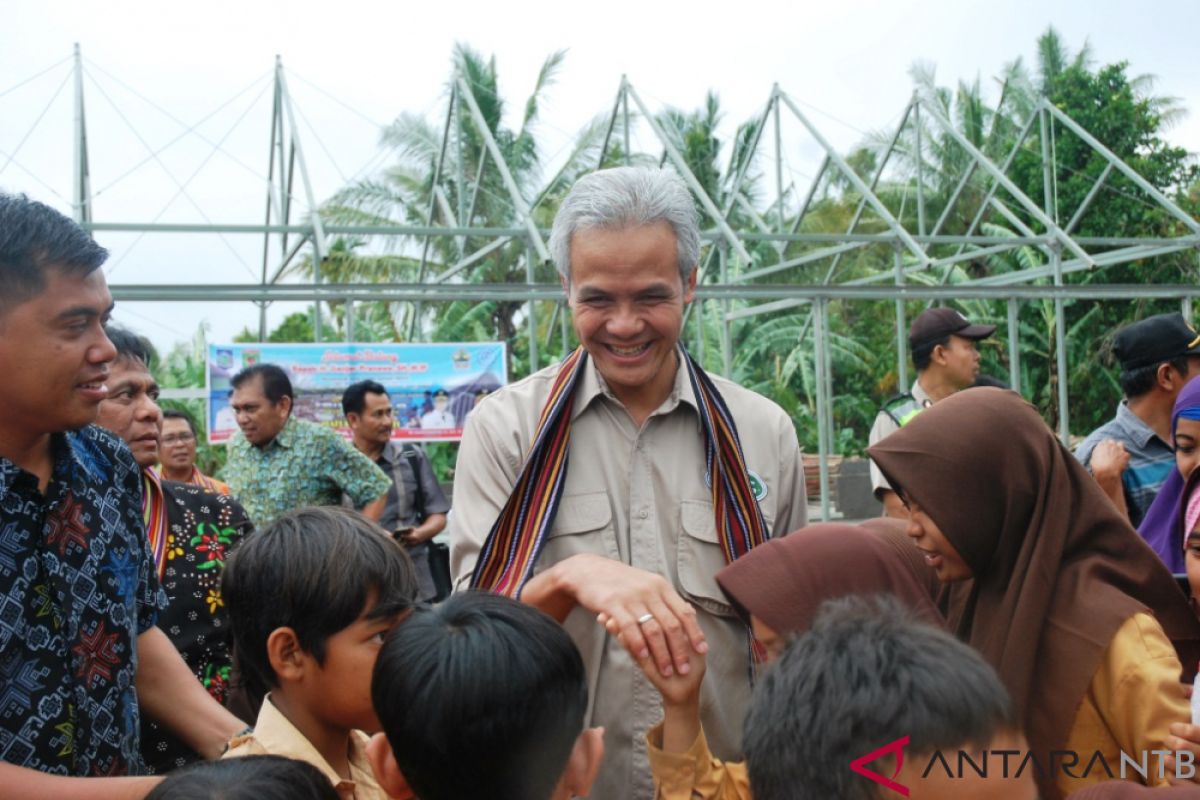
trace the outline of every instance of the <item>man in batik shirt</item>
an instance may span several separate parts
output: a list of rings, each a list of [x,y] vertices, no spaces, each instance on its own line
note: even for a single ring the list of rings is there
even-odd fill
[[[219,703],[227,702],[232,660],[227,639],[227,622],[220,591],[220,577],[227,554],[253,529],[247,514],[235,499],[193,485],[162,479],[153,468],[158,461],[163,415],[157,403],[159,388],[150,371],[154,353],[149,341],[131,331],[110,324],[104,329],[118,352],[109,369],[109,397],[100,403],[97,424],[124,439],[143,473],[142,512],[159,580],[167,596],[167,606],[159,611],[158,626],[167,634],[196,677]],[[143,720],[142,750],[149,772],[163,773],[199,759],[199,754],[155,723]]]
[[[53,209],[24,197],[0,194],[0,467],[0,687],[0,784],[5,800],[54,797],[132,797],[150,789],[135,779],[97,780],[87,776],[136,775],[143,771],[139,732],[141,713],[160,721],[206,757],[215,757],[241,723],[207,695],[155,622],[161,597],[142,522],[140,470],[122,441],[93,424],[99,403],[107,397],[108,364],[116,354],[102,327],[114,306],[100,267],[107,255],[79,226]]]

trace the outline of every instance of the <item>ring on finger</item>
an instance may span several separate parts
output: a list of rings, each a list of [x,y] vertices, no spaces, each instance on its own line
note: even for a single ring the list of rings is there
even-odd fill
[[[655,619],[654,615],[648,612],[637,618],[636,622],[640,626],[650,621]]]

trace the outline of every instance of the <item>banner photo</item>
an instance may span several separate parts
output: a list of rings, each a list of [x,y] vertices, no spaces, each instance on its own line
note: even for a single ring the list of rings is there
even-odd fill
[[[414,441],[459,441],[466,420],[479,398],[507,383],[505,343],[388,344],[384,343],[246,344],[210,344],[208,348],[207,388],[208,400],[208,437],[211,444],[225,443],[239,430],[231,404],[230,379],[245,367],[262,362],[277,364],[289,374],[295,395],[293,413],[299,418],[331,427],[347,437],[351,436],[341,410],[341,397],[346,387],[360,380],[373,380],[383,385],[389,394],[395,417],[392,439]]]

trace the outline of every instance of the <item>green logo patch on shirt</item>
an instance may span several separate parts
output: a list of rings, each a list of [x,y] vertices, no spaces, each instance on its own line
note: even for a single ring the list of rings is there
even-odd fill
[[[755,499],[760,502],[765,498],[768,492],[767,486],[764,480],[755,471],[747,470],[750,486],[754,494]]]

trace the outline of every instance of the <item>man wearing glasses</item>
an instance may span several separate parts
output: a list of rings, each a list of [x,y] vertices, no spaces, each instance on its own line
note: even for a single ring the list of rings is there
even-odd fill
[[[201,472],[196,465],[197,451],[197,438],[194,421],[188,413],[182,410],[164,409],[163,414],[160,455],[161,463],[159,471],[163,479],[196,485],[223,495],[230,495],[230,489],[228,485]]]

